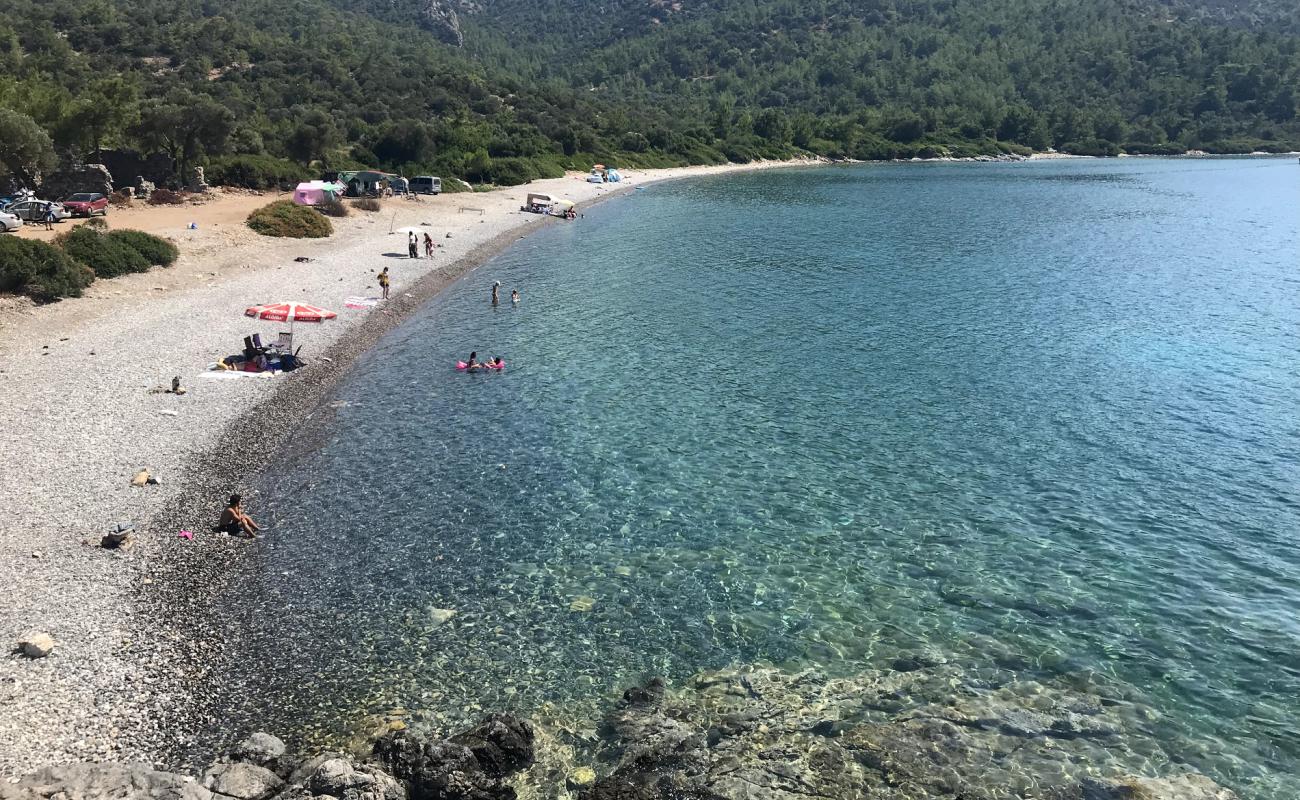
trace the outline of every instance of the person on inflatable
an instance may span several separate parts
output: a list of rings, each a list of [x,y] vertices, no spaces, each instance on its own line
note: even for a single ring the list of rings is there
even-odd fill
[[[476,358],[477,354],[476,351],[472,351],[466,363],[466,370],[471,371],[476,370],[483,366],[483,365],[478,362]]]
[[[500,370],[504,368],[504,364],[502,359],[500,356],[496,356],[487,366],[494,369]]]

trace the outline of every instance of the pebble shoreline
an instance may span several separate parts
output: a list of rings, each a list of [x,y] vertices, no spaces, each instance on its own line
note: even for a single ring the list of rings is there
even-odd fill
[[[88,760],[155,760],[160,741],[175,739],[159,723],[182,713],[215,644],[184,634],[183,597],[202,592],[202,579],[219,580],[221,561],[248,553],[247,542],[209,532],[223,497],[247,483],[304,415],[318,411],[319,400],[359,354],[437,292],[539,224],[565,224],[517,211],[527,191],[545,192],[585,204],[652,181],[770,165],[630,172],[620,188],[589,184],[576,175],[486,193],[447,195],[420,203],[390,200],[379,215],[353,211],[327,240],[267,240],[242,228],[177,232],[182,258],[170,269],[96,282],[83,298],[40,307],[6,299],[0,306],[0,477],[7,491],[1,500],[0,564],[8,578],[0,602],[0,641],[9,642],[0,661],[0,777],[23,774],[47,765]],[[295,338],[312,367],[282,378],[210,380],[197,377],[216,358],[238,350],[243,336],[256,331],[273,337],[278,326],[241,317],[246,305],[298,299],[339,311],[336,323],[296,326]],[[389,228],[425,223],[439,246],[433,259],[406,260],[404,236],[387,234]],[[393,300],[370,311],[346,310],[344,297],[378,295],[374,275],[386,265],[393,272]],[[30,659],[17,652],[16,642],[31,630],[51,635],[56,649],[46,658]],[[138,525],[134,547],[113,551],[98,547],[101,536],[122,520]],[[159,485],[131,487],[130,478],[142,468],[159,477]],[[158,392],[176,374],[189,391],[182,397]],[[183,568],[179,592],[163,588]],[[195,532],[192,542],[175,538],[181,528]]]

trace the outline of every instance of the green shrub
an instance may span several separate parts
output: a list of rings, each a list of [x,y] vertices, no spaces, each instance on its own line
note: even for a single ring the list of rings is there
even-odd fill
[[[124,243],[136,251],[152,266],[171,266],[177,259],[179,254],[177,248],[171,242],[156,236],[138,230],[118,230],[106,234],[107,238],[116,240]]]
[[[339,218],[349,216],[349,207],[337,199],[331,199],[319,204],[316,207],[319,212],[327,216]]]
[[[352,207],[362,211],[377,212],[382,210],[382,203],[376,198],[361,198],[352,202]]]
[[[522,157],[493,158],[488,168],[488,176],[491,182],[500,186],[509,186],[520,185],[539,178],[554,178],[563,177],[564,172],[561,167],[538,159]]]
[[[78,262],[61,249],[44,242],[0,235],[0,292],[21,293],[39,302],[51,302],[64,297],[79,297],[95,278],[94,272],[86,265]]]
[[[295,185],[299,182],[307,179],[307,170],[299,165],[287,160],[264,155],[235,155],[211,159],[205,170],[205,178],[214,185],[235,186],[254,189],[264,189]]]
[[[333,234],[332,226],[328,219],[310,207],[297,205],[287,200],[279,200],[252,211],[247,220],[248,226],[257,233],[269,236],[296,238],[323,238]]]
[[[1119,152],[1119,146],[1109,141],[1097,139],[1092,139],[1079,142],[1071,142],[1061,145],[1058,149],[1062,152],[1075,155],[1102,157],[1117,156]]]
[[[72,258],[90,267],[98,278],[110,278],[130,273],[147,272],[151,266],[148,260],[129,244],[119,238],[113,238],[92,228],[83,225],[57,237],[54,241]]]

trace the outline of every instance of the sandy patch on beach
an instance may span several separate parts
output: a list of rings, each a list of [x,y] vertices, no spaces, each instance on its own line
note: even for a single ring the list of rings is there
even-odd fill
[[[202,231],[227,227],[241,227],[251,211],[274,200],[291,198],[291,193],[257,193],[241,190],[226,191],[216,188],[211,194],[195,195],[198,201],[175,205],[152,206],[138,200],[130,207],[111,206],[107,217],[95,217],[105,221],[110,229],[134,229],[170,238],[186,234],[188,226],[193,222]],[[54,224],[52,230],[46,230],[43,224],[27,224],[11,235],[48,241],[61,233],[86,222],[86,218],[72,218]]]
[[[248,211],[275,198],[231,193],[207,205],[111,211],[110,224],[156,232],[177,242],[182,256],[173,268],[93,283],[85,297],[39,307],[21,298],[0,299],[0,479],[7,491],[0,498],[0,563],[8,582],[0,598],[0,643],[13,643],[30,628],[50,633],[59,645],[47,659],[0,658],[0,774],[15,774],[70,760],[150,758],[151,752],[127,732],[148,727],[156,709],[177,701],[156,688],[148,663],[164,646],[134,626],[130,590],[151,580],[151,554],[179,545],[176,530],[152,530],[147,523],[178,504],[187,466],[216,447],[225,429],[296,378],[210,380],[200,376],[217,357],[240,351],[243,336],[256,332],[272,338],[282,326],[243,318],[244,307],[259,302],[301,300],[336,310],[340,319],[322,326],[297,325],[294,338],[308,360],[365,325],[391,324],[396,319],[383,304],[368,310],[346,309],[346,297],[379,295],[375,274],[389,266],[395,298],[435,271],[461,268],[487,244],[516,239],[539,225],[578,224],[519,212],[527,192],[543,192],[583,203],[657,180],[778,164],[627,172],[622,186],[587,184],[580,174],[491,192],[386,201],[380,213],[355,212],[335,222],[335,235],[323,240],[278,240],[257,236],[241,224]],[[137,547],[127,552],[104,551],[96,544],[110,526],[123,520],[139,524]],[[439,246],[433,258],[408,259],[405,234],[389,232],[407,225],[427,230]],[[162,481],[159,486],[131,487],[131,476],[146,467]],[[182,397],[155,392],[175,376],[190,390]],[[208,520],[193,520],[195,535],[209,537]],[[331,370],[330,364],[316,361],[308,370]],[[258,546],[232,539],[230,547]]]

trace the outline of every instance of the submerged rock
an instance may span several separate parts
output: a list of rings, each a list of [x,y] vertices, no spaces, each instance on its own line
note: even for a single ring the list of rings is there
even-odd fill
[[[921,800],[925,798],[1093,800],[1233,800],[1237,796],[1203,776],[1191,774],[1159,779],[1126,776],[1121,765],[1142,762],[1120,735],[1125,723],[1119,711],[1082,692],[1033,684],[985,685],[948,666],[910,662],[892,670],[833,680],[815,671],[790,674],[766,667],[701,674],[679,693],[669,693],[657,682],[630,689],[605,722],[599,758],[617,765],[612,773],[579,791],[580,800],[683,798],[718,800],[795,800],[869,797],[875,800]]]
[[[375,743],[373,755],[379,766],[406,784],[411,800],[515,800],[515,792],[497,776],[487,773],[469,746],[450,741],[417,736],[409,731],[398,731],[383,736]]]
[[[534,732],[530,723],[508,714],[496,714],[487,718],[470,730],[452,737],[450,741],[468,747],[486,774],[499,778],[529,767],[534,761]]]

